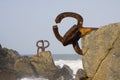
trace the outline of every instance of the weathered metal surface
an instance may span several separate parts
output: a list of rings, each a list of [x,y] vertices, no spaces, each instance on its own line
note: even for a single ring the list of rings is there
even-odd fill
[[[49,47],[50,44],[49,41],[45,40],[40,40],[36,42],[37,50],[37,56],[39,56],[39,49],[41,49],[41,52],[45,52],[45,48]],[[47,43],[47,45],[44,44]]]
[[[93,30],[99,29],[97,28],[85,28],[81,25],[83,25],[83,20],[82,16],[76,13],[70,12],[65,12],[60,14],[56,17],[55,21],[56,23],[60,23],[61,22],[63,18],[69,17],[73,17],[73,18],[77,19],[77,24],[73,26],[67,31],[63,37],[59,34],[58,28],[57,25],[54,25],[53,27],[53,31],[57,39],[65,46],[70,45],[68,44],[72,44],[74,49],[78,54],[82,55],[83,54],[82,51],[79,46],[78,41],[80,38],[84,36],[89,32]]]

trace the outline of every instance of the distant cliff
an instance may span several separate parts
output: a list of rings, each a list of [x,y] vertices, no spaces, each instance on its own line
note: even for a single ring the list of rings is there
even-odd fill
[[[87,74],[88,78],[88,80],[120,80],[120,23],[113,23],[115,24],[111,24],[103,26],[97,30],[95,31],[93,31],[82,38],[82,50],[84,55],[83,56],[83,65],[84,69]]]

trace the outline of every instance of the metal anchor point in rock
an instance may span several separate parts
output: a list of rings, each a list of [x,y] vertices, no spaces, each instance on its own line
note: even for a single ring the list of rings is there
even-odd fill
[[[90,28],[92,27],[88,28],[87,27],[85,28],[81,25],[83,25],[83,20],[82,16],[76,13],[70,12],[65,12],[60,14],[56,17],[55,21],[56,23],[60,23],[61,22],[63,18],[69,17],[73,17],[73,18],[77,19],[77,24],[72,26],[65,34],[64,36],[61,36],[59,33],[57,25],[54,25],[53,27],[53,31],[57,39],[65,46],[70,45],[68,44],[72,44],[74,49],[78,54],[83,55],[82,51],[79,46],[78,41],[81,37],[85,36],[87,33],[93,31],[91,30],[96,30],[99,28]]]
[[[45,52],[45,48],[49,47],[50,44],[49,41],[45,40],[40,40],[36,42],[37,50],[37,56],[39,56],[39,49],[41,49],[41,52]],[[45,44],[45,43],[47,43],[46,47]],[[40,46],[40,44],[41,44],[41,45]]]

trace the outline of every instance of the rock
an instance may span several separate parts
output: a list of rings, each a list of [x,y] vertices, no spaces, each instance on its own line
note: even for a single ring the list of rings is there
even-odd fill
[[[87,80],[88,77],[87,76],[86,72],[82,69],[78,69],[78,70],[75,76],[75,80]]]
[[[11,49],[3,48],[2,47],[0,44],[0,69],[4,69],[4,68],[8,69],[12,69],[13,71],[13,68],[14,64],[17,59],[17,58],[21,57],[20,56],[17,51]]]
[[[47,52],[42,52],[41,51],[40,56],[25,57],[23,59],[23,57],[17,60],[14,66],[14,68],[20,75],[25,76],[34,76],[39,77],[40,76],[50,79],[48,80],[52,80],[57,70],[57,68],[54,63],[53,59],[51,55],[51,52],[49,51],[45,51]]]
[[[119,80],[120,78],[120,61],[119,63],[120,59],[120,23],[113,23],[115,24],[106,25],[102,27],[96,31],[93,31],[87,35],[82,38],[82,50],[84,55],[83,56],[83,66],[86,73],[90,80]]]
[[[22,57],[18,59],[17,59],[14,65],[14,69],[20,76],[25,77],[33,76],[34,74],[34,72],[30,63],[30,62],[29,58]]]
[[[10,49],[4,48],[3,49],[1,45],[0,46],[0,80],[7,80],[7,79],[11,80],[15,80],[25,77],[43,77],[50,80],[73,80],[73,72],[70,68],[69,66],[65,65],[61,68],[55,65],[50,51],[41,52],[39,56],[30,56],[32,57],[26,56],[20,56],[17,51]]]
[[[30,58],[31,64],[33,67],[34,65],[34,69],[35,68],[37,73],[46,78],[49,78],[51,80],[52,80],[52,79],[54,76],[57,69],[57,67],[55,65],[50,51],[45,51],[47,52],[42,52],[40,53],[40,57],[39,58],[33,57]]]
[[[1,44],[0,43],[0,52],[2,48]]]
[[[17,80],[18,75],[17,75],[15,71],[7,69],[3,69],[5,70],[1,70],[0,73],[0,80]]]
[[[73,73],[72,69],[70,69],[70,67],[66,65],[64,65],[61,69],[60,68],[54,76],[54,80],[72,80],[73,79],[73,75],[72,77]]]

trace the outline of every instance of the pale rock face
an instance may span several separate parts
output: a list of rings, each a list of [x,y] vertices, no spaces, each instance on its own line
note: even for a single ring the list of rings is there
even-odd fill
[[[50,80],[62,80],[60,79],[64,78],[64,80],[67,80],[72,79],[72,73],[73,73],[71,69],[68,67],[70,66],[64,65],[63,68],[60,68],[56,67],[56,65],[54,63],[51,52],[50,51],[46,51],[44,52],[40,52],[40,55],[38,56],[24,57],[20,57],[22,58],[17,59],[14,65],[14,68],[17,73],[24,77],[32,77],[30,76],[35,77],[42,77],[46,78]]]
[[[111,24],[103,26],[102,27],[95,31],[93,31],[82,38],[82,45],[83,55],[84,53],[83,58],[83,66],[86,73],[90,80],[119,80],[120,78],[120,61],[119,63],[120,59],[120,23],[113,23],[115,24]]]
[[[52,55],[51,57],[51,52],[49,51],[45,51],[47,52],[42,52],[41,51],[40,56],[25,57],[23,59],[23,57],[18,59],[14,65],[14,67],[15,71],[16,71],[21,74],[23,75],[30,76],[41,76],[45,77],[50,78],[54,76],[57,69],[57,68],[54,63],[53,60]]]

